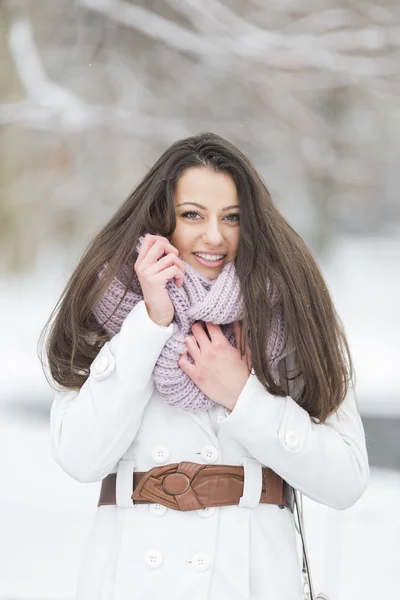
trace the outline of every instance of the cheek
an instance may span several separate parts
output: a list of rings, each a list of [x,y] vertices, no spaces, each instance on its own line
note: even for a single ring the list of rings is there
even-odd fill
[[[189,233],[182,224],[177,225],[170,239],[170,243],[178,250],[180,255],[182,256],[190,252],[190,237]]]
[[[238,250],[239,242],[239,227],[232,233],[232,237],[230,239],[230,245],[231,249],[235,255],[236,256]]]

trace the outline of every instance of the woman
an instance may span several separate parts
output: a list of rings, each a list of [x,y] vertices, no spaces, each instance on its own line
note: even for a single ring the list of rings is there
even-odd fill
[[[188,600],[301,600],[303,591],[293,515],[293,487],[318,502],[340,510],[353,505],[368,486],[369,470],[364,432],[354,393],[352,362],[345,334],[321,272],[307,246],[276,209],[260,176],[246,157],[229,142],[214,134],[208,133],[178,141],[167,149],[90,245],[75,270],[52,316],[56,315],[46,348],[52,377],[58,384],[51,411],[51,448],[55,460],[65,472],[80,482],[103,481],[95,520],[86,547],[78,583],[77,600]]]

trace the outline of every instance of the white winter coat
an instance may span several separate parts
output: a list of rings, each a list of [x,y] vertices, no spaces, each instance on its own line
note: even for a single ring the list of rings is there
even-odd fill
[[[169,406],[155,390],[152,372],[162,348],[172,333],[172,324],[166,328],[155,324],[148,315],[145,303],[141,300],[126,318],[119,333],[106,343],[91,365],[91,374],[79,392],[68,390],[56,393],[51,410],[50,442],[53,456],[62,469],[79,482],[99,482],[111,472],[117,472],[117,505],[98,506],[95,520],[87,543],[79,576],[76,600],[296,600],[302,599],[301,570],[293,513],[276,505],[259,504],[259,465],[269,466],[289,483],[317,502],[340,510],[352,506],[366,489],[370,477],[364,432],[352,389],[339,411],[339,416],[330,416],[325,424],[313,423],[307,412],[294,401],[296,389],[286,398],[272,396],[266,391],[255,375],[251,373],[232,413],[219,404],[209,411],[188,412]],[[242,506],[227,506],[195,511],[181,512],[155,504],[131,505],[132,470],[145,471],[157,465],[181,461],[235,465],[244,464],[246,486]],[[288,356],[288,368],[292,368],[294,355],[292,351]]]

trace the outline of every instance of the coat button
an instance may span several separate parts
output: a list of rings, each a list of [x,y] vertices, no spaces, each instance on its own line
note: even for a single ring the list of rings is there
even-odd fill
[[[107,368],[109,364],[109,360],[107,356],[104,355],[96,359],[93,365],[94,372],[97,374],[100,374],[104,372]]]
[[[166,512],[168,509],[167,507],[161,504],[157,503],[151,503],[153,504],[149,504],[149,510],[153,515],[158,516],[163,516]]]
[[[154,461],[158,464],[163,464],[167,462],[170,457],[170,451],[167,447],[163,446],[158,446],[153,449],[152,453],[152,457]]]
[[[151,569],[156,569],[160,567],[162,565],[163,561],[163,557],[161,553],[155,550],[151,550],[146,553],[144,558],[146,563],[147,567]]]
[[[217,418],[217,422],[218,424],[225,420],[226,416],[222,415],[219,415]]]
[[[291,430],[288,430],[285,435],[285,442],[288,447],[294,450],[298,448],[300,444],[300,440],[298,435],[295,431]]]
[[[214,463],[218,460],[219,454],[218,449],[212,445],[208,445],[203,448],[201,452],[201,456],[205,463]]]
[[[203,572],[207,570],[209,568],[210,564],[210,559],[208,555],[204,553],[197,553],[192,557],[191,564],[194,570],[199,572]]]
[[[199,515],[200,516],[204,518],[212,516],[215,513],[216,507],[206,507],[203,509],[196,510]]]

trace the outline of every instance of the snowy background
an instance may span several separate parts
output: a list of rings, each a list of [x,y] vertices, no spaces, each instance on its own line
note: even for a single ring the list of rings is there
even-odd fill
[[[330,594],[330,600],[371,600],[397,597],[400,586],[400,515],[396,508],[400,498],[400,400],[396,378],[400,356],[400,243],[399,92],[400,5],[395,1],[306,0],[166,1],[83,0],[4,0],[0,6],[3,34],[0,38],[0,124],[2,136],[0,178],[0,366],[0,454],[1,458],[0,529],[0,600],[73,600],[80,560],[95,514],[100,483],[81,484],[68,477],[54,462],[49,451],[49,412],[53,395],[44,377],[37,353],[38,336],[86,245],[164,149],[180,137],[211,130],[233,141],[250,157],[263,176],[279,209],[310,246],[322,267],[349,340],[357,376],[357,389],[371,463],[371,484],[361,499],[347,511],[334,511],[305,499],[305,522],[316,589]]]

